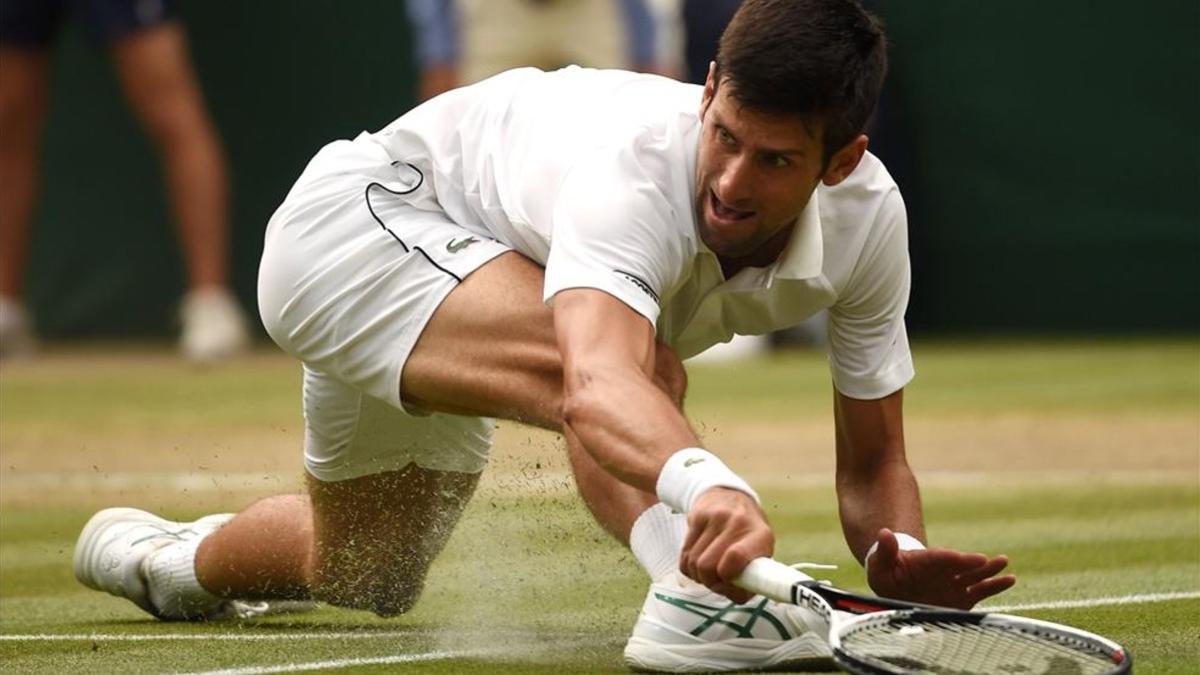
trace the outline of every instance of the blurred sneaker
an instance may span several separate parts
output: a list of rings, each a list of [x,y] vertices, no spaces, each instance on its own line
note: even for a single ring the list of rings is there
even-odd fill
[[[188,359],[199,362],[207,362],[230,357],[246,350],[250,341],[245,317],[235,298],[227,289],[209,287],[188,292],[181,305],[182,331],[180,342],[181,350]]]
[[[96,513],[84,527],[75,547],[73,564],[76,578],[86,586],[128,599],[150,614],[165,620],[217,620],[231,618],[246,618],[287,612],[306,611],[315,607],[315,603],[291,601],[251,602],[221,599],[210,595],[202,599],[193,598],[186,606],[178,601],[179,593],[168,593],[160,584],[169,583],[171,575],[155,568],[155,555],[173,545],[194,540],[212,533],[233,518],[234,514],[210,515],[193,522],[173,522],[133,508],[109,508]],[[176,606],[163,607],[162,597],[176,597]]]
[[[793,605],[780,604],[757,595],[745,604],[737,604],[676,572],[652,585],[624,652],[625,664],[634,670],[656,672],[706,672],[834,668],[826,637],[828,626],[818,615]]]
[[[33,334],[30,318],[20,301],[0,296],[0,359],[20,358],[31,356],[36,348],[36,340]]]

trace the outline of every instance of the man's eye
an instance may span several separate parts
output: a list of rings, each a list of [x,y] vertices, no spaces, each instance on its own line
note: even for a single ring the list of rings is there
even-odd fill
[[[728,145],[732,145],[734,141],[733,137],[723,128],[718,127],[717,132],[718,140],[723,144]]]
[[[783,168],[791,165],[791,160],[782,155],[774,155],[769,158],[769,162],[772,167]]]

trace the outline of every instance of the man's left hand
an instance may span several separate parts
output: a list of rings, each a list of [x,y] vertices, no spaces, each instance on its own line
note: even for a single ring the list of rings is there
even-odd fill
[[[879,546],[870,557],[866,570],[869,584],[874,592],[882,597],[967,610],[982,600],[1011,588],[1017,582],[1014,575],[996,576],[1007,566],[1008,560],[1006,556],[989,557],[981,553],[969,553],[939,548],[921,550],[901,551],[895,534],[886,528],[879,531]]]

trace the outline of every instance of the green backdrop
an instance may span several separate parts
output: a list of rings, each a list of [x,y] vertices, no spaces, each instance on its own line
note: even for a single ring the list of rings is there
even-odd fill
[[[1137,3],[1081,0],[978,2],[882,2],[894,46],[888,109],[896,115],[884,128],[899,144],[895,164],[908,202],[916,283],[909,317],[914,326],[963,331],[1075,331],[1194,330],[1200,327],[1200,103],[1200,4],[1192,0],[1155,0]]]
[[[892,167],[909,204],[915,283],[909,321],[915,331],[988,332],[1194,331],[1200,328],[1200,133],[1195,126],[1200,117],[1200,4],[1190,0],[1133,3],[1083,0],[985,2],[877,2],[893,40],[893,71],[877,134],[879,152]],[[194,0],[182,4],[196,64],[230,161],[233,184],[233,268],[236,291],[251,309],[263,226],[309,157],[325,142],[380,127],[412,105],[414,74],[402,1],[330,2]],[[170,335],[182,282],[181,264],[153,149],[129,114],[111,72],[106,52],[89,46],[74,26],[57,46],[51,115],[44,140],[43,187],[36,215],[28,294],[40,331],[47,336]]]

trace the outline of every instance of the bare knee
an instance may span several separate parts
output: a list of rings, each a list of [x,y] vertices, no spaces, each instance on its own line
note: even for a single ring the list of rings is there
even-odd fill
[[[430,565],[445,544],[477,482],[479,475],[428,470],[411,463],[406,469],[327,483],[310,477],[309,490],[314,507],[314,543],[311,556],[309,588],[314,598],[337,606],[370,611],[387,618],[409,611],[420,597]]]
[[[354,583],[346,584],[341,580],[331,583],[327,582],[318,584],[314,589],[313,595],[314,599],[338,607],[372,612],[378,616],[386,618],[398,616],[411,610],[419,598],[423,586],[422,582],[413,583],[408,581],[398,584],[388,584],[369,582],[365,584]]]
[[[399,561],[390,556],[386,559],[371,560],[369,556],[350,554],[332,556],[315,564],[311,593],[314,599],[336,606],[351,609],[370,611],[381,617],[392,617],[408,612],[416,603],[422,592],[428,565],[409,560]]]
[[[656,342],[654,381],[661,389],[668,394],[678,407],[682,408],[687,386],[687,373],[682,363],[673,350],[662,342]]]

